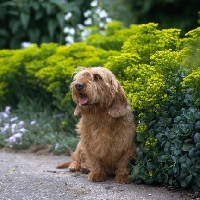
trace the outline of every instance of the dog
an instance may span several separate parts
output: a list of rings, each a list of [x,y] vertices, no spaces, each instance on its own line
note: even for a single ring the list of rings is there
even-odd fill
[[[115,175],[115,181],[118,183],[129,183],[131,182],[128,176],[130,173],[128,166],[129,160],[134,160],[136,157],[136,145],[135,141],[136,131],[134,119],[134,116],[130,108],[129,102],[122,87],[119,82],[111,71],[102,67],[92,67],[88,68],[83,68],[77,72],[75,74],[73,81],[70,86],[72,93],[72,99],[77,105],[73,114],[76,116],[80,115],[81,117],[77,125],[77,132],[79,135],[79,142],[75,151],[72,155],[72,162],[68,162],[58,165],[57,168],[69,168],[70,171],[77,171],[88,172],[88,180],[94,182],[100,182],[106,180],[107,175]]]

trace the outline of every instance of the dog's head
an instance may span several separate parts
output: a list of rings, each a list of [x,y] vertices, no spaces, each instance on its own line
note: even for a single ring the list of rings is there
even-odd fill
[[[124,91],[119,82],[112,73],[112,72],[105,68],[101,67],[93,67],[89,68],[84,68],[80,70],[75,74],[73,82],[71,83],[72,97],[76,103],[77,107],[75,111],[75,115],[81,114],[81,109],[86,109],[86,107],[93,106],[98,107],[96,108],[106,109],[109,115],[116,118],[124,115],[125,114],[128,103],[127,99],[125,95]]]

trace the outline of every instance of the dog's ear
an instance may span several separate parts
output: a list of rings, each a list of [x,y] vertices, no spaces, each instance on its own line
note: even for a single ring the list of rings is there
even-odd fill
[[[74,115],[77,116],[81,114],[81,109],[79,105],[77,105],[74,112]]]
[[[118,81],[115,81],[114,88],[115,88],[112,96],[112,102],[109,107],[108,109],[108,113],[111,117],[116,118],[120,117],[125,115],[128,103],[128,101],[125,95],[125,93],[123,89]]]

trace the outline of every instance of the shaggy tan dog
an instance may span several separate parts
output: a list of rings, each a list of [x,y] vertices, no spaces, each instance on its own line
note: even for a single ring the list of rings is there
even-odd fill
[[[67,167],[72,171],[89,171],[88,180],[96,182],[101,181],[105,181],[107,175],[116,174],[115,181],[119,183],[130,183],[128,177],[129,173],[128,164],[129,159],[135,159],[136,155],[136,144],[134,143],[135,135],[135,127],[134,118],[124,91],[119,82],[112,73],[112,72],[105,68],[99,67],[83,68],[75,75],[74,80],[71,84],[72,96],[77,105],[74,115],[81,115],[80,121],[77,125],[77,131],[80,137],[80,140],[75,151],[72,155],[73,161],[61,164],[56,168],[63,168]]]

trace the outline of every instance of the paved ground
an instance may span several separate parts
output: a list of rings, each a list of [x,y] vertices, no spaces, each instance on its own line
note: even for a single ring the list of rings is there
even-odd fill
[[[92,183],[87,180],[86,175],[68,172],[68,170],[58,170],[55,168],[57,164],[61,163],[70,159],[70,157],[62,156],[38,156],[34,154],[10,153],[4,152],[0,152],[0,200],[73,200],[85,200],[83,199],[92,200],[187,200],[192,198],[183,193],[170,191],[162,187],[155,187],[144,185],[137,185],[133,183],[129,185],[118,184],[114,182],[114,178],[110,177],[107,181],[100,183]]]

